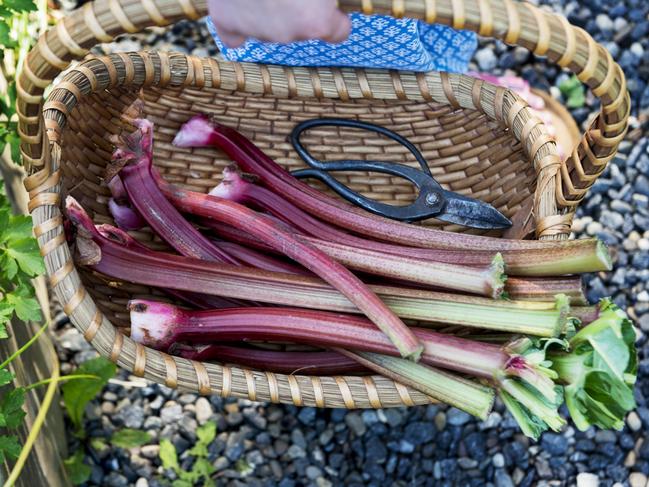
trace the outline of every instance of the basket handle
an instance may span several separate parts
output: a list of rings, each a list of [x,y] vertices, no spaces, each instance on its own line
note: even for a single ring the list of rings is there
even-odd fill
[[[557,201],[562,208],[574,208],[614,156],[627,130],[630,111],[630,100],[623,72],[605,48],[598,44],[582,29],[570,25],[564,17],[540,9],[528,3],[501,0],[339,0],[340,7],[347,11],[391,14],[397,17],[409,17],[449,25],[455,28],[472,30],[484,36],[492,36],[510,44],[523,46],[540,56],[546,56],[552,61],[576,74],[601,101],[601,110],[561,168],[561,184],[557,184]],[[197,19],[207,12],[206,0],[96,0],[73,12],[40,37],[29,55],[17,84],[18,98],[19,132],[22,142],[21,149],[26,166],[34,170],[42,167],[47,158],[43,131],[47,132],[49,140],[56,140],[58,127],[50,121],[43,121],[41,114],[44,90],[59,73],[74,59],[81,59],[97,42],[108,42],[121,33],[134,33],[154,25],[167,25],[184,18]]]

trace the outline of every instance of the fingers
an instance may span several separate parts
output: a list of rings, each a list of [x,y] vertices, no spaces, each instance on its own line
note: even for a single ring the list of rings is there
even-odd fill
[[[247,38],[239,33],[228,31],[229,30],[220,29],[218,32],[220,38],[226,47],[231,48],[235,48],[239,47],[244,44]]]
[[[351,22],[348,16],[343,13],[339,10],[336,10],[330,22],[330,34],[322,38],[322,40],[333,43],[339,43],[344,42],[348,38],[351,31]]]
[[[310,39],[319,39],[329,42],[337,43],[346,40],[351,30],[351,20],[337,8],[336,0],[312,0],[308,2],[301,0],[239,0],[235,2],[228,0],[208,0],[208,9],[213,22],[223,43],[229,47],[238,47],[250,37],[263,41],[285,43]]]

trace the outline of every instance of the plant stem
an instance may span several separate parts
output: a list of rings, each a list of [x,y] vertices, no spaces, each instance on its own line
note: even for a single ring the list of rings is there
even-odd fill
[[[356,362],[336,352],[322,351],[312,351],[306,352],[265,350],[215,344],[182,345],[178,344],[171,347],[169,352],[187,359],[201,361],[217,360],[221,363],[231,363],[266,371],[289,374],[330,375],[341,375],[362,373],[368,371]]]
[[[78,374],[76,375],[68,375],[61,377],[55,378],[48,378],[31,384],[25,387],[26,391],[48,384],[52,382],[64,382],[69,380],[84,379],[95,379],[99,381],[100,377],[90,374]]]
[[[12,354],[4,361],[0,365],[0,369],[4,368],[16,358],[18,357],[34,343],[45,331],[49,327],[50,323],[49,321],[42,325],[39,329],[27,342]]]
[[[35,419],[34,420],[28,435],[23,445],[20,453],[3,487],[13,487],[23,469],[27,459],[40,432],[46,418],[47,414],[55,396],[58,380],[60,374],[59,365],[59,361],[55,351],[52,349],[52,372],[51,381],[48,386]],[[42,333],[44,327],[38,332]]]
[[[300,240],[319,249],[332,258],[351,269],[385,277],[393,278],[414,283],[421,284],[486,296],[496,299],[501,297],[505,286],[504,266],[499,253],[492,257],[491,261],[485,268],[479,268],[434,262],[414,257],[398,256],[394,254],[375,251],[303,236],[299,236]],[[203,220],[203,224],[218,231],[224,226],[212,220]]]

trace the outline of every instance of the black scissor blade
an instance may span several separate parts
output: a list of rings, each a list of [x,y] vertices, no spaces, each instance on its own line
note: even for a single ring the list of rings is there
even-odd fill
[[[463,196],[453,192],[447,191],[444,195],[446,199],[446,205],[443,211],[434,217],[447,222],[480,229],[501,229],[511,227],[512,222],[495,208],[491,205],[476,199]]]

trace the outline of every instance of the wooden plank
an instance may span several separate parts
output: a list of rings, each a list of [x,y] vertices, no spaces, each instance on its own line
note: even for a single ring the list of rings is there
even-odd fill
[[[46,419],[16,485],[20,487],[46,486],[51,487],[66,487],[70,485],[63,466],[63,459],[68,456],[64,422],[58,391],[47,414]],[[13,361],[11,367],[16,377],[17,385],[27,385],[49,377],[54,367],[59,367],[55,349],[49,335],[45,332],[20,358]],[[12,164],[6,153],[0,159],[0,170],[5,183],[6,191],[16,212],[27,213],[27,194],[22,185],[23,175],[22,169]],[[8,329],[9,339],[0,341],[0,357],[7,357],[18,349],[34,335],[41,325],[33,323],[24,323],[14,319]],[[26,417],[24,423],[18,430],[0,431],[0,434],[17,433],[20,443],[23,444],[39,411],[46,388],[46,385],[29,392],[26,398]],[[49,303],[47,289],[43,277],[34,281],[36,291],[44,316],[50,320]],[[4,483],[14,462],[4,462],[0,467],[0,482]]]

